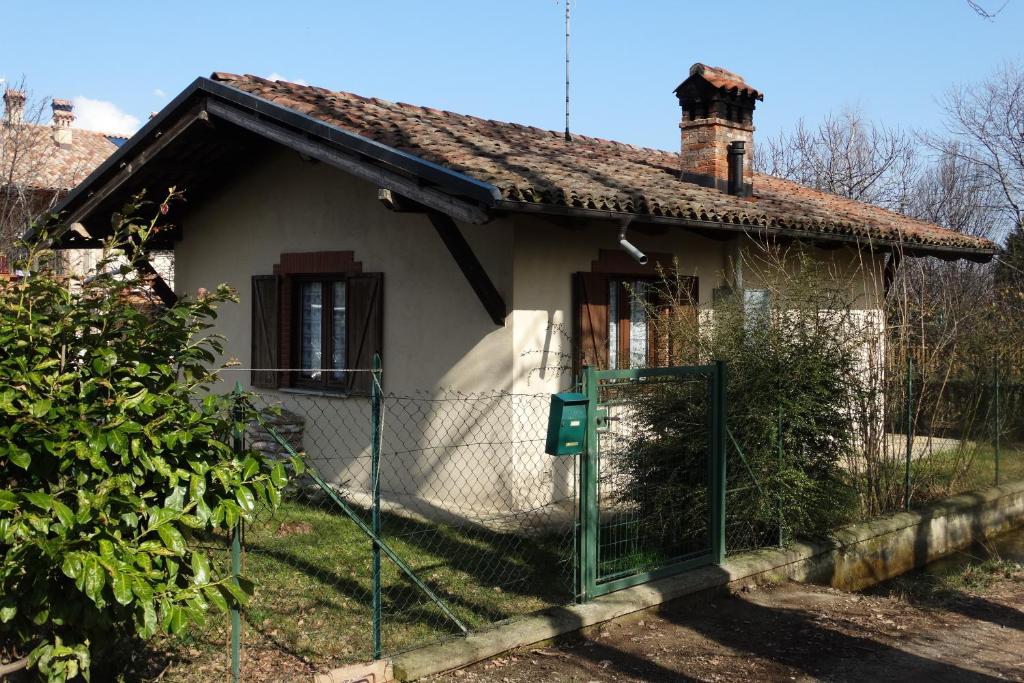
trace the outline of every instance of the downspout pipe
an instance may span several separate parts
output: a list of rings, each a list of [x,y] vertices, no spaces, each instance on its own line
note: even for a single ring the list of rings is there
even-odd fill
[[[646,265],[648,262],[648,257],[634,245],[626,239],[626,231],[631,221],[631,218],[625,220],[620,224],[618,236],[620,246],[628,254],[640,265]]]

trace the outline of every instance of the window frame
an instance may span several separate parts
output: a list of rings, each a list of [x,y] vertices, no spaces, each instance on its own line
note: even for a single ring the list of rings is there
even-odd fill
[[[647,303],[654,306],[659,312],[670,311],[671,302],[662,301],[662,284],[667,282],[672,289],[679,282],[681,298],[686,290],[695,315],[699,316],[700,280],[699,275],[684,275],[677,272],[672,255],[650,255],[655,264],[633,268],[633,263],[623,263],[611,257],[616,253],[601,250],[599,260],[594,262],[590,271],[577,271],[572,275],[573,319],[572,348],[572,369],[574,381],[580,381],[583,367],[591,366],[600,370],[611,369],[611,341],[610,336],[611,303],[609,293],[609,281],[618,281],[617,291],[621,293],[625,283],[641,281],[647,284]],[[647,317],[649,324],[645,367],[666,367],[681,351],[687,359],[694,354],[679,349],[657,324],[650,326],[651,318]],[[628,346],[629,326],[619,325],[616,332],[622,344]],[[629,302],[629,296],[622,296],[625,301]]]
[[[340,369],[330,367],[333,351],[334,327],[333,304],[334,290],[333,283],[345,282],[345,367],[339,370],[348,370],[348,328],[351,323],[349,319],[351,308],[349,301],[350,288],[347,283],[350,277],[360,273],[293,273],[286,276],[291,286],[291,300],[290,341],[291,357],[288,363],[293,370],[290,385],[296,388],[317,390],[338,393],[347,392],[349,387],[348,372],[342,372],[341,377],[336,379],[331,376]],[[321,377],[316,379],[306,376],[303,368],[300,368],[302,351],[301,340],[304,319],[303,317],[302,296],[303,284],[318,283],[322,286],[321,295]]]
[[[661,281],[658,276],[619,275],[611,273],[606,275],[609,285],[609,294],[608,313],[609,327],[607,356],[610,369],[631,369],[631,364],[624,368],[617,362],[613,368],[611,329],[613,304],[610,293],[611,283],[617,283],[614,309],[618,314],[615,321],[616,336],[614,358],[618,361],[624,359],[631,360],[632,304],[632,297],[626,285],[641,282],[645,285],[644,298],[645,318],[648,322],[647,335],[651,334],[650,319],[647,308],[651,305],[650,286]],[[651,362],[651,343],[649,336],[645,342],[644,363],[643,367],[648,367]]]

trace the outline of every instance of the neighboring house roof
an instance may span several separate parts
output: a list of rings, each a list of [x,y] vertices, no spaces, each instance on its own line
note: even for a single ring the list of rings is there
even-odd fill
[[[54,139],[52,126],[26,123],[12,125],[0,123],[0,185],[12,181],[29,189],[43,191],[57,191],[68,190],[77,185],[113,153],[117,150],[124,138],[96,131],[73,129],[70,143],[58,144]]]
[[[754,178],[752,198],[733,195],[680,179],[680,154],[579,135],[566,142],[564,133],[246,75],[214,73],[211,78],[198,78],[74,190],[59,208],[97,237],[109,224],[109,217],[131,194],[144,189],[162,193],[170,183],[187,190],[193,206],[205,187],[214,187],[262,141],[285,145],[397,193],[415,192],[412,198],[431,209],[477,223],[499,213],[526,211],[596,218],[626,217],[706,231],[760,232],[823,241],[869,242],[878,248],[900,248],[908,253],[988,260],[996,250],[992,242],[759,173]],[[737,75],[709,67],[703,75],[753,92]]]
[[[494,185],[505,200],[744,225],[788,228],[813,233],[833,233],[930,245],[991,249],[990,242],[917,220],[875,206],[835,196],[771,176],[755,174],[753,198],[739,197],[679,180],[679,154],[574,134],[571,141],[566,141],[562,132],[462,115],[434,109],[246,75],[215,73],[213,79],[251,94]],[[760,95],[732,73],[707,66],[704,77]]]

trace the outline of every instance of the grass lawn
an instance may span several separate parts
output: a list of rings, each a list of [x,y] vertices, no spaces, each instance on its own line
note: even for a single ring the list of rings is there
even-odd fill
[[[995,450],[991,445],[968,443],[959,448],[940,450],[913,460],[911,468],[911,479],[914,490],[914,503],[921,503],[957,493],[987,488],[995,485]],[[999,467],[1000,482],[1005,483],[1024,479],[1024,444],[1006,444],[1000,448]]]
[[[267,514],[246,529],[243,574],[256,583],[256,592],[243,614],[243,680],[288,680],[293,677],[371,658],[371,544],[354,523],[329,501],[313,503],[287,502],[272,516]],[[571,600],[571,584],[567,584],[562,535],[527,537],[475,528],[430,524],[384,514],[382,518],[383,538],[446,603],[467,627],[474,628]],[[387,557],[382,557],[383,647],[388,654],[460,633],[457,628]],[[159,649],[172,660],[163,679],[169,681],[223,680],[229,666],[227,616],[216,615],[205,629],[159,643]]]

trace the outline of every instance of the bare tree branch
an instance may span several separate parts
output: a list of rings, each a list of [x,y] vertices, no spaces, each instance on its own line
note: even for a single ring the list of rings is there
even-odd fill
[[[845,109],[837,115],[829,115],[818,127],[810,129],[802,119],[791,134],[782,133],[776,138],[766,140],[755,147],[755,164],[761,172],[789,179],[813,188],[898,211],[906,211],[919,163],[912,137],[902,132],[868,122],[858,109]]]
[[[981,17],[987,20],[994,20],[994,18],[1004,10],[1009,3],[1009,0],[1005,0],[997,9],[991,11],[983,7],[980,3],[975,0],[966,0],[968,6],[977,14]]]
[[[979,178],[993,187],[996,192],[988,198],[997,214],[996,221],[1001,227],[1001,237],[1024,221],[1024,71],[1019,64],[1006,63],[981,82],[953,87],[940,102],[945,114],[947,135],[922,135],[923,142],[937,152],[955,158],[959,164],[972,167]]]

